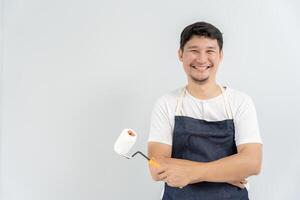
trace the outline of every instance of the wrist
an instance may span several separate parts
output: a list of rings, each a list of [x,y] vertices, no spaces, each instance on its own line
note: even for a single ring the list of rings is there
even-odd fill
[[[190,184],[201,182],[205,181],[205,167],[204,169],[205,163],[197,162],[195,162],[191,167],[190,180]]]

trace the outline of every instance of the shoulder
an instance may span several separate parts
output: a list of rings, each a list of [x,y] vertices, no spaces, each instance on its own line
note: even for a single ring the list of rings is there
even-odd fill
[[[251,97],[247,94],[243,92],[229,88],[228,89],[228,97],[233,113],[234,119],[235,117],[235,122],[237,122],[241,121],[241,119],[245,118],[247,122],[250,118],[256,118],[256,109],[253,101]]]
[[[171,119],[174,114],[175,116],[175,111],[177,103],[177,99],[182,89],[183,88],[178,88],[163,95],[157,99],[153,109],[153,115],[164,115]]]
[[[228,87],[227,86],[226,93],[231,104],[234,108],[239,108],[240,106],[244,106],[249,104],[253,104],[252,98],[247,94],[238,90]]]
[[[182,89],[183,88],[178,88],[165,94],[161,96],[157,99],[156,104],[158,106],[167,106],[169,107],[176,106],[177,102],[177,99]]]
[[[231,102],[229,103],[232,105],[232,109],[234,117],[235,133],[235,141],[237,146],[242,144],[251,143],[262,143],[262,140],[260,134],[256,111],[252,98],[247,94],[233,89],[229,89],[228,92],[228,96]]]

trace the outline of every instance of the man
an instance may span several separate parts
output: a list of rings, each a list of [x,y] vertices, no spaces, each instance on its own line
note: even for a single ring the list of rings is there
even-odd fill
[[[247,188],[243,185],[247,184],[246,178],[260,173],[262,158],[262,141],[260,136],[254,104],[248,95],[228,87],[221,86],[216,83],[216,74],[223,55],[223,42],[222,33],[214,26],[205,22],[197,22],[186,27],[181,34],[180,48],[178,52],[179,59],[182,63],[188,80],[187,86],[176,90],[165,95],[158,100],[154,108],[152,115],[148,147],[148,155],[158,163],[159,167],[149,165],[151,174],[154,180],[166,182],[162,200],[222,200],[226,199],[235,200],[249,200]]]

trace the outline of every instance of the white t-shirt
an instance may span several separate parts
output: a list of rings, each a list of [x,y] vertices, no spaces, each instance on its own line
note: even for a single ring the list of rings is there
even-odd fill
[[[232,113],[235,129],[235,141],[237,146],[246,143],[262,143],[256,113],[255,107],[252,100],[248,95],[233,89],[226,87],[224,94],[228,99]],[[177,99],[182,89],[181,87],[159,98],[154,107],[152,112],[150,130],[148,141],[151,142],[157,142],[172,145],[172,138],[175,120],[175,112],[177,104]],[[206,100],[201,100],[194,97],[187,91],[183,98],[182,107],[183,116],[186,116],[198,119],[202,119],[208,121],[220,121],[228,119],[228,115],[222,94],[216,97]]]

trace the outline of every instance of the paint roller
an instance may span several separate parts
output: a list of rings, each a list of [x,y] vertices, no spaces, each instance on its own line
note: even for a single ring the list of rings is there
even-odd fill
[[[130,156],[128,154],[131,148],[132,148],[136,141],[137,136],[136,132],[131,129],[124,129],[119,136],[116,141],[114,145],[114,149],[116,153],[128,159],[132,158],[138,154],[142,155],[143,157],[147,159],[149,164],[153,167],[159,167],[159,164],[155,161],[154,160],[149,158],[144,154],[140,151],[135,152],[135,153]]]

